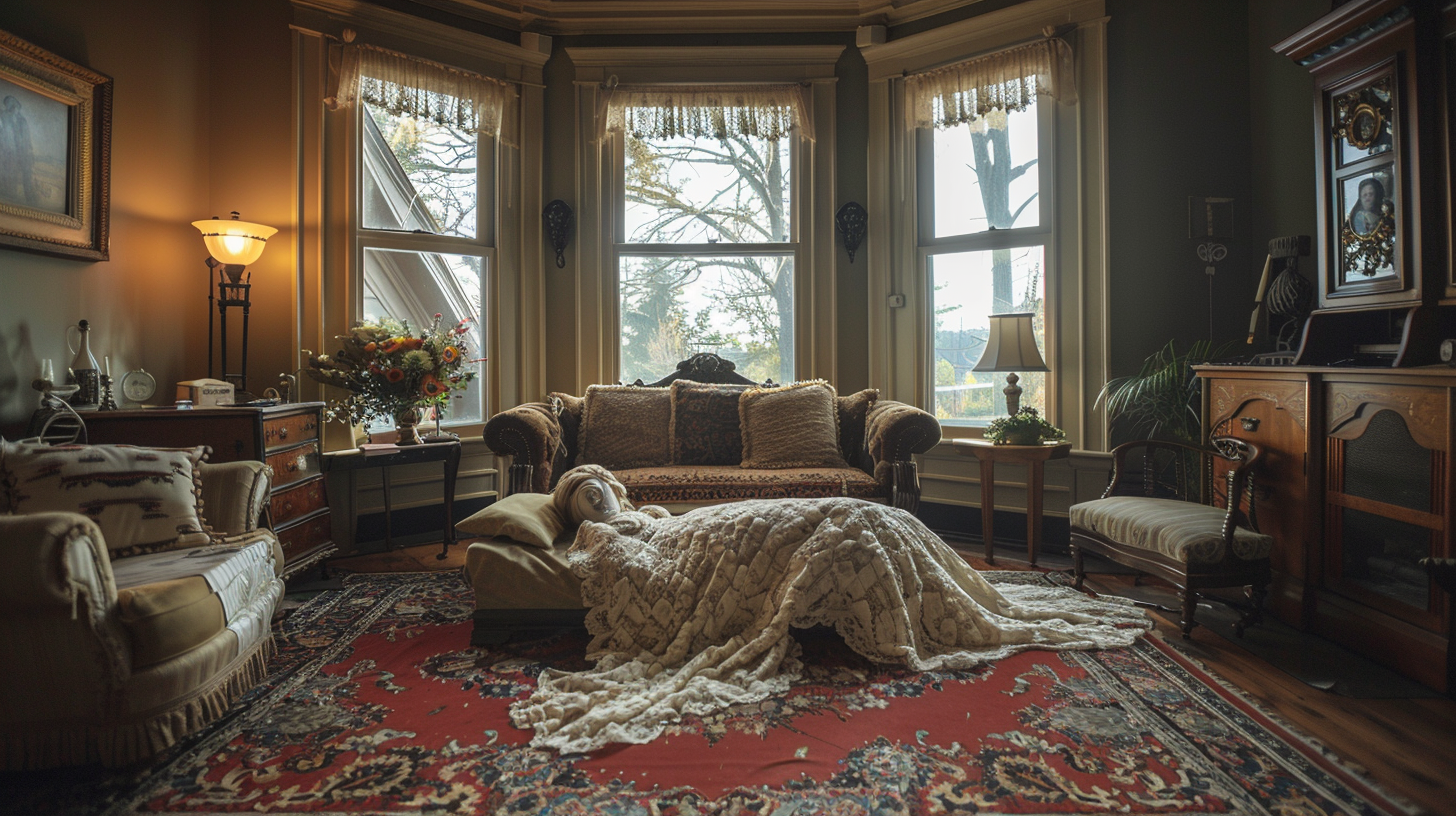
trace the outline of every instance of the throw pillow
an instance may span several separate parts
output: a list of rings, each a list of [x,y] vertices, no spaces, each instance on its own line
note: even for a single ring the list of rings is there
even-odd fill
[[[740,396],[740,423],[742,431],[743,468],[847,467],[840,450],[836,396],[833,387],[822,379],[771,388],[751,388]]]
[[[587,390],[579,439],[579,455],[575,464],[596,464],[611,469],[663,466],[671,461],[669,430],[672,404],[669,388],[659,387],[592,385]]]
[[[847,461],[853,464],[859,461],[864,448],[868,412],[879,397],[879,391],[875,389],[865,389],[850,395],[837,396],[840,450]]]
[[[672,463],[680,465],[737,465],[743,459],[739,419],[739,397],[751,386],[700,383],[688,380],[677,380],[670,385],[672,409],[670,436],[672,444]]]
[[[209,544],[212,538],[202,522],[198,465],[205,460],[208,448],[148,448],[125,445],[79,445],[51,446],[29,443],[4,443],[0,448],[0,476],[6,484],[12,513],[21,514],[48,512],[76,512],[90,517],[100,528],[109,551],[116,557]]]
[[[539,493],[516,493],[503,498],[456,524],[457,533],[474,536],[504,536],[520,543],[547,549],[551,548],[555,539],[565,531],[567,525],[553,506],[552,495]]]

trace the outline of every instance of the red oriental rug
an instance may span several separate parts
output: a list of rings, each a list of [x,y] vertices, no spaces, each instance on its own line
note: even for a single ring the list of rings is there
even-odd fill
[[[217,724],[141,771],[84,778],[69,770],[11,787],[7,812],[143,813],[240,813],[769,814],[1078,813],[1381,814],[1407,811],[1153,637],[1130,648],[1092,652],[1028,652],[971,672],[915,673],[871,664],[849,651],[832,631],[804,632],[806,677],[782,697],[681,722],[654,743],[569,755],[529,747],[529,734],[510,726],[509,703],[529,695],[542,668],[584,669],[582,632],[490,649],[469,646],[471,595],[458,574],[349,575],[344,591],[323,594],[285,620],[270,677]],[[1037,573],[992,573],[991,582],[1048,580]]]

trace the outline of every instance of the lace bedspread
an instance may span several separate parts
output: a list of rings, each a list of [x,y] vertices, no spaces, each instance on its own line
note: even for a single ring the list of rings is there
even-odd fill
[[[1127,604],[1093,599],[1066,587],[1008,586],[998,592],[914,516],[895,508],[847,498],[748,501],[702,508],[677,517],[658,517],[659,508],[621,512],[607,524],[584,522],[568,556],[570,566],[581,577],[594,669],[574,673],[546,670],[532,696],[512,707],[515,725],[536,731],[531,744],[567,752],[591,751],[610,743],[646,743],[685,714],[703,714],[734,704],[756,702],[785,691],[800,671],[799,650],[789,627],[833,626],[854,651],[874,660],[923,671],[968,668],[1027,649],[1092,649],[1130,645],[1150,624],[1145,614]]]

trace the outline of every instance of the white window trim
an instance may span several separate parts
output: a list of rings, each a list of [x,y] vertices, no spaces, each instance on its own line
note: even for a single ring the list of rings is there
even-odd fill
[[[1076,448],[1106,450],[1106,426],[1094,403],[1105,378],[1108,346],[1106,88],[1105,0],[1031,0],[1011,7],[889,42],[862,46],[869,73],[868,233],[870,381],[880,385],[887,397],[929,408],[933,383],[927,360],[932,351],[925,257],[920,251],[917,211],[917,138],[904,125],[904,75],[1036,39],[1050,25],[1071,42],[1076,57],[1079,103],[1069,107],[1044,99],[1053,110],[1054,220],[1046,258],[1048,342],[1055,344],[1054,369],[1049,381],[1050,414]],[[946,439],[981,435],[980,428],[943,427]],[[890,295],[905,295],[907,308],[889,308]]]
[[[544,67],[550,56],[550,38],[524,32],[516,45],[384,8],[342,0],[295,0],[293,29],[296,76],[296,159],[299,172],[298,311],[296,346],[317,350],[329,349],[357,316],[362,301],[360,247],[350,227],[358,197],[357,110],[326,111],[323,101],[330,78],[337,76],[338,60],[331,53],[349,32],[361,41],[519,84],[520,149],[500,149],[495,189],[480,192],[495,197],[493,224],[484,236],[494,236],[476,351],[490,359],[484,376],[471,385],[484,390],[486,418],[494,407],[538,399],[545,386],[545,251],[541,239]],[[326,445],[330,449],[348,446],[347,430],[328,423]],[[304,399],[325,399],[318,386],[303,377],[299,386]],[[452,252],[441,247],[418,247],[401,235],[400,248]],[[479,426],[458,427],[463,437],[478,436]],[[488,254],[473,248],[460,254]]]
[[[588,384],[615,381],[619,370],[620,345],[616,247],[622,235],[620,206],[621,138],[615,135],[599,144],[592,139],[601,86],[613,75],[623,84],[662,83],[665,76],[678,83],[807,82],[810,86],[811,109],[817,140],[798,139],[794,155],[794,234],[799,237],[795,272],[795,371],[800,379],[819,377],[833,380],[837,358],[837,326],[834,257],[835,66],[844,46],[728,46],[720,47],[686,47],[566,48],[575,69],[579,177],[583,206],[578,219],[576,279],[578,328],[576,336],[574,384],[579,394]]]

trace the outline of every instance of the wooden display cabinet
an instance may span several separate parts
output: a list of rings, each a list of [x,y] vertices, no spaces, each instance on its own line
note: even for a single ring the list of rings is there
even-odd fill
[[[284,577],[290,577],[336,552],[331,535],[331,518],[320,460],[320,436],[323,402],[311,402],[262,407],[237,406],[186,410],[158,408],[96,412],[85,414],[89,442],[174,447],[211,446],[211,462],[250,460],[266,462],[273,472],[273,484],[268,503],[268,522],[277,535],[285,555]]]

